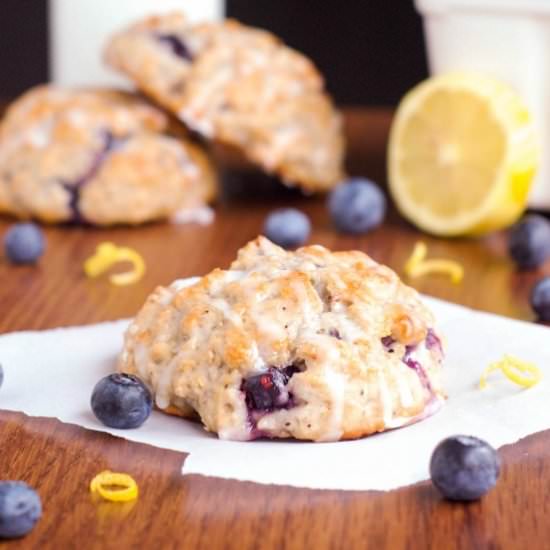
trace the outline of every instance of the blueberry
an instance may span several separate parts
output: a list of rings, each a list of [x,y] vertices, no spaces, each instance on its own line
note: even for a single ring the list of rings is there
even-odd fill
[[[547,276],[539,281],[534,287],[531,294],[531,304],[533,309],[536,313],[540,321],[546,322],[550,322],[550,276]]]
[[[430,473],[433,484],[449,500],[467,501],[476,500],[485,494],[496,484],[500,471],[500,459],[496,450],[491,447],[487,442],[472,436],[454,436],[446,439],[439,443],[432,455],[430,465]]]
[[[113,428],[124,429],[136,428],[142,425],[149,416],[152,409],[152,396],[150,391],[144,383],[136,376],[129,374],[117,374],[109,375],[99,381],[92,392],[91,401],[92,410],[98,419],[105,425]]]
[[[386,197],[376,184],[364,178],[353,178],[343,183],[331,192],[328,201],[328,208],[334,224],[338,230],[348,233],[357,234],[365,233],[375,228],[382,223],[386,212]]]
[[[14,538],[21,537],[30,532],[36,523],[41,518],[42,510],[41,499],[35,491],[25,483],[20,481],[2,481],[0,484],[0,538]]]
[[[293,208],[286,208],[273,211],[268,216],[265,222],[263,232],[266,237],[275,243],[285,248],[290,248],[302,245],[307,241],[311,230],[311,225],[309,219],[305,214],[298,210]]]
[[[511,229],[508,244],[509,253],[520,269],[530,269],[537,268],[550,257],[550,221],[539,215],[528,215]]]
[[[245,393],[245,398],[248,409],[262,411],[267,411],[288,406],[290,399],[290,395],[286,387],[290,378],[299,370],[293,366],[282,369],[271,367],[265,372],[248,378],[243,381],[242,389]]]
[[[157,34],[157,39],[168,46],[174,55],[183,59],[190,61],[192,60],[192,56],[189,50],[183,40],[177,36],[173,34]]]
[[[5,252],[10,261],[17,264],[35,263],[43,253],[45,248],[45,241],[43,233],[39,227],[32,223],[17,223],[10,228],[6,234],[4,240]]]
[[[0,363],[0,387],[2,386],[4,378],[4,371],[2,366]]]

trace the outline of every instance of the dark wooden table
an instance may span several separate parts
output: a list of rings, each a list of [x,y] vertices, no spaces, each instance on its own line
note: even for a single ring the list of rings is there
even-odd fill
[[[29,418],[19,413],[0,411],[0,479],[23,479],[38,489],[44,505],[44,516],[31,534],[21,541],[0,544],[0,548],[202,548],[206,549],[287,548],[409,548],[413,549],[550,548],[550,489],[550,432],[541,433],[502,449],[504,467],[497,488],[478,504],[450,504],[442,500],[428,482],[388,493],[305,490],[279,486],[267,486],[196,476],[182,477],[179,470],[186,455],[134,443],[47,419]],[[249,189],[239,193],[226,191],[213,224],[205,227],[158,224],[136,229],[101,230],[70,227],[47,229],[48,249],[38,267],[13,267],[0,259],[0,332],[45,328],[110,320],[133,315],[153,288],[177,278],[202,274],[217,266],[227,266],[239,247],[259,234],[266,212],[278,205],[296,205],[312,217],[314,229],[310,241],[336,249],[361,249],[400,272],[415,241],[421,238],[430,245],[430,254],[458,259],[467,268],[464,282],[456,287],[443,277],[433,276],[412,282],[420,291],[477,308],[523,319],[533,319],[528,303],[528,290],[541,273],[517,274],[505,253],[505,236],[499,233],[482,240],[437,240],[421,235],[392,212],[383,227],[363,237],[342,236],[333,231],[322,200],[302,198],[297,193],[275,192],[266,185],[263,198]],[[388,111],[347,111],[350,173],[370,176],[380,182],[385,180],[385,145],[391,117]],[[106,277],[90,281],[83,276],[82,263],[104,239],[135,247],[147,261],[147,274],[137,285],[121,288],[110,285]],[[92,501],[86,487],[93,476],[104,468],[131,473],[140,485],[139,501],[124,505]],[[4,220],[0,226],[0,236],[11,222]]]

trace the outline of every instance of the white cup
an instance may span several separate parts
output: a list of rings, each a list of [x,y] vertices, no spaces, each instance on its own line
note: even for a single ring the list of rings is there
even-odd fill
[[[423,15],[429,65],[432,75],[455,70],[478,71],[511,84],[522,96],[532,113],[542,142],[541,164],[529,198],[529,207],[550,211],[550,0],[415,0],[417,10]]]
[[[192,21],[217,20],[224,16],[224,0],[49,0],[49,46],[50,80],[57,84],[67,86],[83,86],[112,85],[128,87],[128,82],[104,66],[102,59],[102,50],[109,35],[134,21],[147,15],[160,14],[176,10],[183,11]]]

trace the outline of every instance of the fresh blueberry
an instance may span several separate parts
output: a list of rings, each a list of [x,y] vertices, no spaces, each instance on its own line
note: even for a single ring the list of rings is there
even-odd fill
[[[192,60],[192,56],[189,50],[186,45],[181,38],[173,34],[157,34],[157,39],[168,46],[174,55],[183,59],[190,61]]]
[[[35,491],[25,483],[20,481],[2,481],[0,484],[0,538],[16,538],[21,537],[29,533],[40,518],[42,513],[41,499]]]
[[[152,396],[150,391],[144,383],[136,376],[129,374],[117,374],[109,375],[99,381],[92,392],[91,401],[92,410],[98,419],[105,425],[113,428],[124,429],[136,428],[142,425],[149,416],[152,409]]]
[[[309,219],[305,214],[298,210],[293,208],[277,209],[270,213],[265,222],[263,232],[266,237],[275,243],[285,248],[290,248],[302,245],[307,241],[311,230],[311,225]]]
[[[242,390],[244,391],[246,403],[250,410],[263,411],[267,411],[288,406],[291,397],[286,387],[290,379],[299,369],[293,366],[282,369],[271,367],[265,372],[248,378],[243,381]]]
[[[4,378],[4,371],[2,366],[0,363],[0,387],[2,386]]]
[[[20,264],[35,263],[43,253],[45,248],[45,239],[43,233],[39,227],[32,223],[17,223],[10,228],[6,234],[4,240],[5,253],[9,260],[16,264]]]
[[[539,281],[534,287],[531,294],[531,304],[533,309],[536,313],[540,321],[546,322],[550,322],[550,276],[547,276]]]
[[[430,465],[430,474],[433,483],[443,496],[450,500],[465,501],[477,500],[486,493],[496,484],[500,471],[500,459],[496,450],[491,447],[487,442],[472,436],[454,436],[446,439],[439,443],[432,455]]]
[[[343,183],[331,192],[328,201],[328,208],[334,224],[338,230],[348,233],[357,234],[365,233],[375,228],[382,223],[386,212],[386,197],[376,184],[364,178],[353,178]]]
[[[511,229],[509,239],[508,246],[510,255],[520,269],[533,269],[538,267],[550,257],[550,221],[544,217],[539,215],[528,215]]]

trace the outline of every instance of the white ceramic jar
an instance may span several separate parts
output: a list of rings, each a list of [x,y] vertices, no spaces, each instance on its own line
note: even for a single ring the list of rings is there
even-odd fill
[[[105,67],[102,61],[102,52],[106,39],[112,32],[129,24],[134,20],[153,14],[181,10],[193,21],[221,19],[224,12],[224,0],[49,0],[49,41],[50,79],[57,84],[71,86],[102,85],[129,86],[124,80]]]
[[[415,0],[417,10],[423,15],[429,65],[432,74],[456,70],[478,71],[511,84],[523,97],[532,112],[540,135],[543,148],[540,167],[532,191],[529,204],[532,208],[550,210],[550,0]]]

